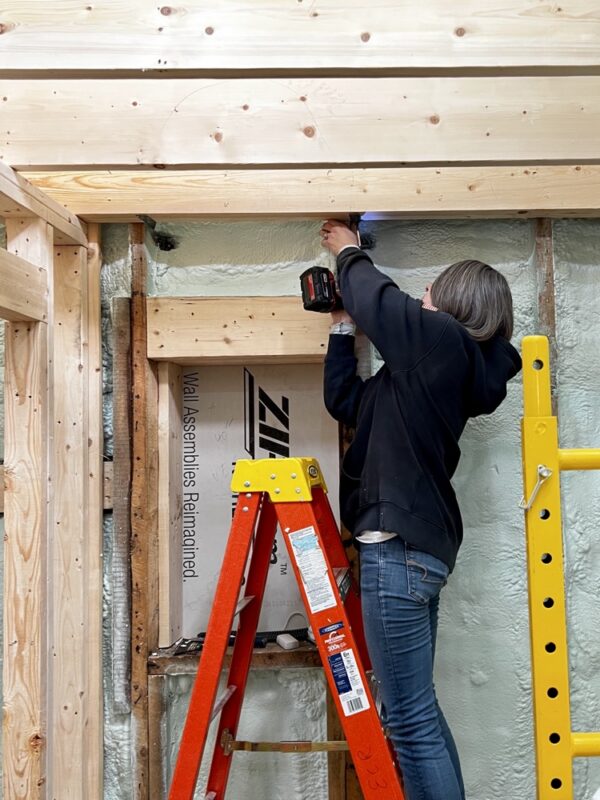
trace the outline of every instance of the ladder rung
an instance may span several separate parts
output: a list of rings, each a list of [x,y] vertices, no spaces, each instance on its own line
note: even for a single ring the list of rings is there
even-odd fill
[[[211,720],[213,720],[220,712],[224,706],[234,693],[237,687],[234,685],[230,685],[217,699],[214,706],[212,711]]]
[[[254,595],[249,595],[240,599],[236,607],[234,614],[234,618],[238,614],[255,599]]]
[[[212,791],[205,795],[205,800],[216,800],[217,795],[216,794],[216,793]]]

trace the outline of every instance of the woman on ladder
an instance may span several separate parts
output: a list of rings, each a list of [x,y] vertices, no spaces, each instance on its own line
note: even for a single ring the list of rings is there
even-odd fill
[[[462,538],[461,516],[451,482],[460,457],[458,442],[468,418],[493,412],[506,396],[506,384],[521,368],[520,356],[510,343],[513,327],[512,296],[504,276],[480,261],[463,261],[446,268],[426,290],[422,300],[412,299],[374,266],[370,258],[359,248],[356,233],[343,223],[331,219],[321,227],[322,245],[336,255],[343,311],[334,311],[325,368],[324,396],[327,409],[334,418],[356,429],[355,437],[344,458],[340,486],[341,519],[353,535],[360,552],[362,608],[367,645],[383,701],[383,720],[395,749],[403,776],[407,800],[465,800],[464,788],[457,748],[436,698],[433,673],[440,592],[454,566]],[[357,374],[354,352],[355,324],[367,335],[385,362],[377,374],[364,382]]]

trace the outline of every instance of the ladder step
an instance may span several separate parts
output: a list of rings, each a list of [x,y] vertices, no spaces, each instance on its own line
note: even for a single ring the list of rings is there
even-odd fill
[[[237,687],[234,685],[230,685],[217,699],[213,708],[211,718],[211,722],[220,712],[224,706],[231,697],[235,692]]]

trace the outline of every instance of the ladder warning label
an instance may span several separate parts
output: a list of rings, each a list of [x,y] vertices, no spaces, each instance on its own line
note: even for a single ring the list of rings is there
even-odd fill
[[[366,710],[370,708],[369,700],[362,681],[354,653],[352,649],[347,649],[329,656],[328,659],[332,674],[343,710],[345,716],[351,716]]]
[[[336,600],[327,569],[327,565],[314,528],[311,526],[289,534],[289,539],[292,546],[312,614],[338,605]]]
[[[322,642],[328,653],[328,660],[345,716],[350,716],[370,708],[368,697],[364,687],[353,650],[348,645],[345,633],[344,624],[340,621],[319,629]]]

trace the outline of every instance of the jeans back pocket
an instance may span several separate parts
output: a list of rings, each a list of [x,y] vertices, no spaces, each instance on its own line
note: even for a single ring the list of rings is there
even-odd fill
[[[437,557],[406,544],[405,546],[406,554],[407,584],[409,595],[419,603],[425,604],[438,595],[447,582],[449,571],[449,567]]]

